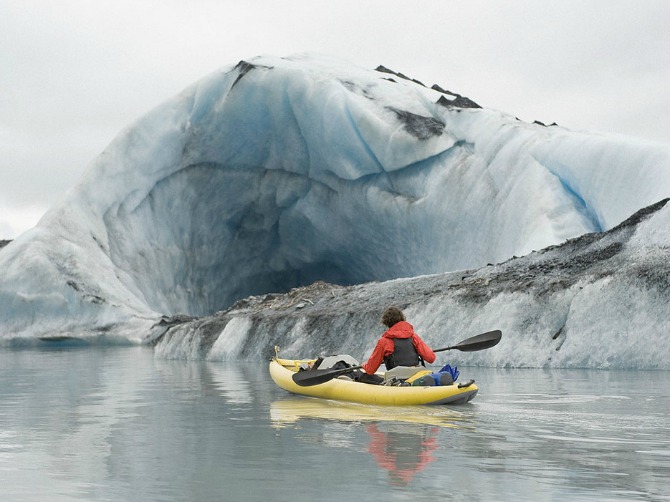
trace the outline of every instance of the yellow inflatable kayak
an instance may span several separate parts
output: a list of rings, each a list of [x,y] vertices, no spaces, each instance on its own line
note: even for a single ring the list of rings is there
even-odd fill
[[[270,363],[269,368],[271,378],[281,388],[291,393],[313,397],[366,404],[397,406],[428,405],[463,404],[468,402],[474,398],[478,391],[477,385],[472,381],[465,384],[455,384],[440,386],[404,386],[376,385],[357,382],[345,376],[338,377],[317,385],[303,386],[296,384],[292,377],[303,368],[308,366],[315,360],[305,359],[300,360],[282,359],[275,356]]]

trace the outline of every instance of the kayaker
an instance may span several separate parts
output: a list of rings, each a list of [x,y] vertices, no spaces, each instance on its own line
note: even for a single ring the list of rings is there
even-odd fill
[[[397,366],[417,366],[425,361],[432,364],[436,358],[435,354],[429,346],[415,333],[412,325],[406,321],[404,314],[398,307],[391,306],[383,312],[381,322],[389,328],[379,339],[371,356],[363,366],[364,373],[359,380],[368,383],[381,383],[382,378],[374,375],[383,361],[388,371]]]

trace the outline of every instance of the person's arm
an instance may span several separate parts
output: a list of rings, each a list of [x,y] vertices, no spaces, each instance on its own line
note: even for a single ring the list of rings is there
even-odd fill
[[[377,370],[383,361],[385,353],[385,339],[381,337],[378,341],[373,352],[367,362],[363,366],[363,370],[368,374],[374,374]]]
[[[435,362],[436,356],[432,349],[417,335],[415,333],[414,337],[414,341],[415,347],[419,355],[429,364]]]

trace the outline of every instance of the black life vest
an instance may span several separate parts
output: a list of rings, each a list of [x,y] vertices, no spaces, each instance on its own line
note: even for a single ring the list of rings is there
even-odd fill
[[[384,361],[387,371],[397,366],[416,366],[423,363],[415,348],[411,337],[406,338],[394,338],[394,353],[384,357]]]

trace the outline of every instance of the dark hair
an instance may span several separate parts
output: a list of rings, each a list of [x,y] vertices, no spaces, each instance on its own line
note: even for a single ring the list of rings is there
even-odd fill
[[[402,311],[398,307],[392,306],[386,309],[383,314],[381,320],[382,324],[390,328],[397,323],[401,321],[406,321],[405,317]]]

